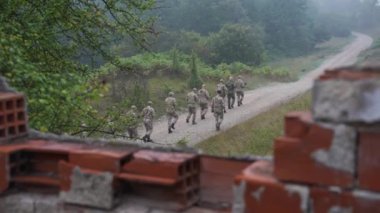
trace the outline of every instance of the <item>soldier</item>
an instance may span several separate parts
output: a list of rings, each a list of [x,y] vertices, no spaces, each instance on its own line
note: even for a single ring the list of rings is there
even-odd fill
[[[137,129],[138,125],[138,118],[137,109],[135,105],[132,105],[131,108],[131,110],[126,114],[128,123],[127,129],[129,137],[133,139],[138,137]]]
[[[168,132],[169,134],[172,133],[172,128],[173,130],[175,129],[175,125],[178,119],[178,115],[176,112],[176,99],[173,92],[169,92],[169,94],[167,98],[165,100],[166,106],[166,110],[168,121]]]
[[[235,82],[232,76],[230,76],[228,81],[226,82],[227,92],[228,105],[228,109],[230,109],[234,108],[235,98]]]
[[[155,115],[155,111],[153,107],[152,106],[152,102],[150,101],[148,101],[147,106],[143,109],[142,113],[144,126],[145,126],[146,132],[145,136],[143,137],[143,141],[146,142],[152,142],[150,136],[153,130],[153,120]]]
[[[201,120],[204,120],[205,118],[205,116],[208,110],[208,103],[210,99],[209,93],[206,88],[206,86],[207,85],[203,84],[201,89],[198,91],[199,103],[201,111]]]
[[[217,90],[217,94],[212,100],[211,109],[214,114],[214,115],[216,122],[216,130],[218,131],[220,130],[220,126],[223,120],[224,116],[224,112],[225,108],[224,99],[222,96],[222,92],[221,90]]]
[[[220,81],[217,85],[217,91],[219,90],[221,92],[221,96],[223,99],[224,100],[226,96],[227,92],[227,88],[224,83],[224,80],[222,79],[220,79]],[[224,113],[226,113],[226,109],[224,107]]]
[[[196,116],[196,107],[198,103],[199,99],[198,101],[197,89],[195,88],[193,88],[193,90],[187,94],[188,111],[188,115],[186,119],[186,122],[189,123],[189,120],[193,115],[192,120],[192,124],[194,125],[197,123],[195,122]]]
[[[240,75],[239,74],[238,79],[235,84],[236,90],[237,100],[238,102],[238,106],[241,106],[243,101],[244,95],[244,91],[243,89],[245,88],[246,84],[242,79],[242,76]]]

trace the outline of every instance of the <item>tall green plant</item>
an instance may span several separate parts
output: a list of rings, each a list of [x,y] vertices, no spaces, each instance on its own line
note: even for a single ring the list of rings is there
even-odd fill
[[[172,51],[172,73],[177,75],[180,74],[181,70],[180,64],[178,56],[178,51],[175,47]]]
[[[191,59],[191,65],[190,63],[191,71],[190,78],[188,84],[190,88],[200,88],[203,82],[202,81],[200,77],[199,77],[197,65],[197,58],[195,54],[193,52]]]

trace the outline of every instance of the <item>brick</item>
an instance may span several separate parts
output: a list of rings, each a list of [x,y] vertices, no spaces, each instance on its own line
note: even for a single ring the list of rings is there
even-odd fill
[[[311,113],[309,112],[291,112],[286,114],[285,119],[285,136],[290,137],[299,138],[304,137],[307,133],[311,125],[312,121]]]
[[[1,154],[0,152],[0,194],[4,192],[8,189],[9,185],[9,158],[7,154]]]
[[[273,175],[273,167],[270,162],[258,161],[244,171],[243,174],[236,177],[236,183],[234,191],[235,193],[233,212],[290,212],[294,213],[299,212],[305,212],[308,210],[309,200],[309,189],[306,187],[298,185],[284,184],[278,181]]]
[[[340,69],[330,70],[326,70],[319,78],[319,80],[332,80],[332,79],[336,80],[340,79],[347,80],[352,80],[350,81],[366,79],[380,78],[380,70],[375,68],[365,68],[358,70],[360,69],[350,68],[338,68]]]
[[[334,134],[336,135],[332,129],[324,128],[316,124],[313,124],[305,137],[301,138],[280,137],[275,140],[274,151],[274,155],[275,175],[280,179],[286,181],[292,181],[310,184],[325,185],[333,185],[345,187],[349,187],[353,186],[354,176],[353,172],[347,172],[354,168],[356,162],[351,158],[355,155],[355,150],[348,150],[352,154],[345,157],[348,151],[342,148],[344,150],[333,151],[338,148],[332,148],[338,146],[332,142],[338,140]],[[348,159],[350,159],[351,164],[347,164]]]
[[[313,89],[313,103],[312,110],[314,119],[318,121],[325,121],[337,123],[361,123],[372,124],[380,122],[380,97],[380,81],[377,79],[365,79],[363,80],[358,80],[354,81],[346,80],[335,80],[315,81]]]
[[[318,188],[316,187],[311,189],[310,197],[312,198],[311,212],[318,213],[343,212],[363,212],[380,213],[380,194],[364,191],[354,190],[356,191],[344,191],[332,189],[322,188]]]
[[[119,173],[121,170],[121,165],[123,160],[129,159],[132,152],[127,150],[125,151],[115,151],[95,149],[87,149],[85,150],[74,151],[69,154],[69,162],[80,167],[93,170],[106,172],[106,171],[114,173]]]
[[[123,165],[122,172],[138,175],[157,177],[166,178],[176,179],[176,180],[188,175],[199,173],[199,160],[194,154],[180,153],[172,153],[151,151],[145,150],[141,150],[133,154],[133,158],[127,162]]]
[[[201,202],[205,203],[218,204],[225,207],[226,205],[230,203],[233,198],[233,191],[231,186],[234,184],[234,179],[237,173],[239,174],[253,162],[249,161],[242,161],[209,156],[200,156],[201,164]]]
[[[359,152],[358,167],[358,171],[359,187],[365,189],[373,191],[380,191],[380,154],[379,156],[380,150],[380,133],[372,132],[361,132],[359,135]]]

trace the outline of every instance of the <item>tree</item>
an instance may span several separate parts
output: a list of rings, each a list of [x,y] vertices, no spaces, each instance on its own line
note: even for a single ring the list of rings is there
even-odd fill
[[[217,32],[226,23],[238,23],[246,20],[247,16],[240,0],[183,0],[179,1],[167,0],[161,3],[163,9],[159,10],[160,22],[162,25],[172,30],[179,30],[194,31],[206,36],[211,32]]]
[[[289,0],[283,1],[271,0],[267,0],[264,5],[265,10],[261,12],[261,18],[260,22],[262,22],[265,30],[266,38],[266,46],[273,52],[277,52],[288,55],[298,55],[309,51],[313,49],[316,43],[313,36],[313,29],[312,20],[307,13],[307,0]]]
[[[191,59],[190,69],[191,67],[191,73],[188,85],[189,85],[190,88],[201,88],[201,87],[203,83],[198,74],[197,62],[197,58],[195,54],[193,52]]]
[[[264,36],[263,32],[260,27],[252,27],[247,25],[235,24],[226,24],[219,32],[212,35],[209,40],[209,45],[211,50],[212,60],[215,63],[231,63],[237,61],[249,64],[255,64],[257,65],[263,62],[265,51],[263,40]]]
[[[30,123],[32,127],[41,130],[59,133],[64,132],[74,133],[82,123],[100,125],[103,117],[91,107],[90,101],[101,94],[102,87],[96,80],[96,75],[90,66],[80,63],[81,58],[95,59],[100,56],[105,59],[110,61],[114,58],[107,48],[115,41],[125,36],[129,37],[140,47],[146,47],[146,35],[153,33],[153,19],[149,17],[144,17],[143,13],[154,6],[154,0],[131,0],[127,1],[117,0],[99,0],[95,1],[79,0],[56,0],[52,1],[36,0],[3,0],[0,4],[0,72],[7,77],[13,87],[25,93],[29,99],[28,106],[30,113]]]

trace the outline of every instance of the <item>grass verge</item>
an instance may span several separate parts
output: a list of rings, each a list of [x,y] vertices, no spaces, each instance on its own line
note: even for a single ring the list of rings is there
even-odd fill
[[[209,154],[225,156],[253,154],[256,155],[272,155],[272,149],[273,139],[283,134],[284,122],[284,116],[287,112],[294,111],[305,111],[310,109],[311,103],[311,93],[309,92],[294,98],[290,101],[273,108],[247,121],[202,142],[195,147],[198,148]]]

